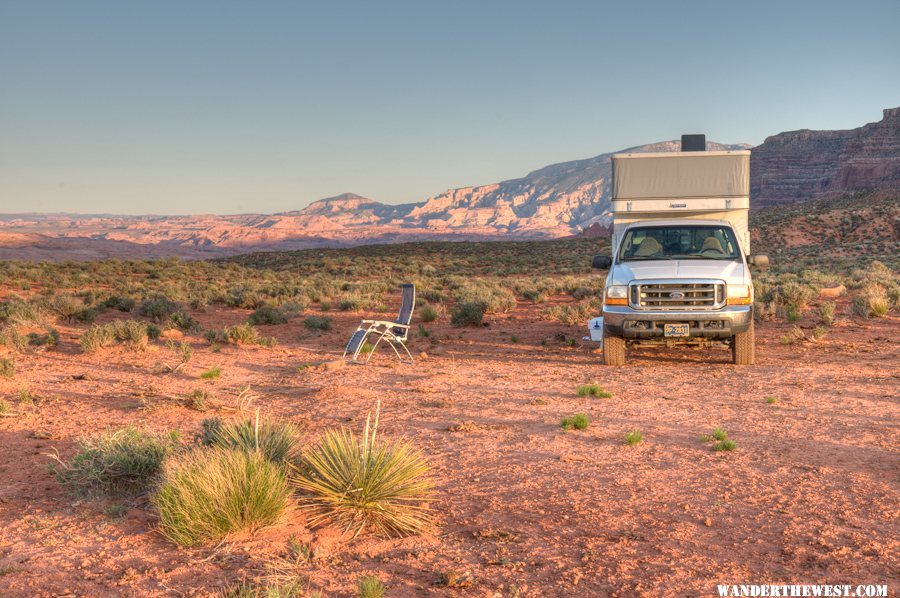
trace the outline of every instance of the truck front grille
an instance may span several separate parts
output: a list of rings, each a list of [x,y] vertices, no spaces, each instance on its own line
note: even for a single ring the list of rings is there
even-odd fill
[[[724,304],[725,287],[723,283],[709,282],[674,282],[664,283],[631,284],[630,295],[632,306],[641,309],[715,309]]]

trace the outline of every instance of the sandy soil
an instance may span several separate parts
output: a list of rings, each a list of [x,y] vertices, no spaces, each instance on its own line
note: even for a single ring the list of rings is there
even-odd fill
[[[376,573],[388,587],[388,595],[558,596],[713,595],[715,583],[883,583],[898,591],[900,362],[898,318],[851,322],[842,303],[837,324],[823,341],[786,346],[778,341],[789,325],[765,322],[758,330],[758,366],[741,368],[729,364],[726,350],[633,351],[625,368],[606,368],[580,328],[539,320],[539,307],[520,308],[514,315],[491,318],[490,326],[462,331],[436,322],[430,338],[413,340],[414,353],[427,352],[414,366],[396,364],[388,353],[377,354],[371,365],[333,369],[297,367],[335,359],[360,314],[335,314],[335,331],[320,335],[303,328],[301,321],[263,329],[281,342],[276,349],[227,347],[215,354],[201,338],[191,337],[195,358],[180,373],[158,373],[160,363],[176,361],[163,346],[138,355],[114,350],[90,357],[78,352],[77,329],[65,329],[59,350],[18,357],[16,378],[0,381],[0,395],[14,405],[15,416],[0,418],[0,596],[207,595],[232,582],[258,575],[284,551],[292,533],[313,544],[317,558],[303,568],[312,589],[329,596],[353,595],[357,576]],[[204,417],[234,415],[240,391],[249,385],[257,396],[251,405],[303,424],[311,440],[325,427],[343,424],[358,428],[381,396],[383,434],[410,437],[431,457],[438,486],[438,531],[435,536],[400,539],[347,538],[331,528],[307,529],[302,512],[291,511],[281,525],[213,547],[179,550],[154,531],[154,517],[144,498],[127,504],[104,500],[77,500],[49,474],[47,452],[72,455],[79,435],[133,423],[155,430],[179,429],[190,440]],[[197,388],[213,390],[221,406],[205,414],[188,409],[177,398]],[[699,438],[720,425],[739,446],[734,452],[715,452]],[[196,316],[209,327],[243,321],[245,311],[212,311]],[[558,420],[581,410],[589,414],[592,424],[584,431],[562,432]],[[614,394],[608,399],[576,397],[576,386],[593,381]],[[38,398],[37,405],[16,405],[15,394],[26,387]],[[201,381],[198,373],[216,364],[224,370],[219,381]],[[626,447],[624,433],[641,429],[645,442]],[[454,589],[440,583],[442,576],[463,580]],[[572,348],[560,334],[580,339]]]

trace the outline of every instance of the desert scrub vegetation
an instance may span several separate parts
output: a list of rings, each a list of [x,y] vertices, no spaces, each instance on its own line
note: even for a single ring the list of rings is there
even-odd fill
[[[257,345],[268,347],[272,347],[278,343],[274,337],[267,337],[260,335],[258,330],[252,325],[248,323],[244,323],[218,330],[209,330],[204,333],[204,338],[211,344]]]
[[[173,301],[164,296],[155,296],[142,302],[139,308],[139,315],[149,318],[158,323],[163,323],[173,314],[179,310],[179,305]]]
[[[206,380],[214,380],[219,378],[222,374],[222,370],[220,366],[214,366],[200,373],[200,378]]]
[[[258,415],[253,419],[238,419],[226,421],[216,418],[204,420],[202,432],[199,436],[200,442],[206,446],[234,449],[249,453],[258,451],[268,460],[274,463],[286,465],[298,460],[301,434],[300,428],[288,421],[266,418],[260,419]]]
[[[220,540],[232,532],[251,531],[276,523],[287,505],[290,492],[284,468],[271,462],[260,452],[221,448],[188,451],[165,462],[158,487],[150,498],[159,515],[159,529],[166,538],[182,546],[190,546]]]
[[[287,323],[290,319],[291,315],[285,309],[266,304],[257,308],[248,318],[248,323],[252,325],[275,325]]]
[[[449,277],[448,284],[452,296],[458,304],[478,304],[482,306],[485,313],[499,313],[511,311],[516,307],[516,298],[513,292],[499,284],[491,281],[468,277]]]
[[[361,438],[345,427],[326,430],[319,442],[305,450],[293,478],[293,485],[301,492],[300,504],[311,513],[309,524],[333,523],[357,535],[366,530],[382,535],[407,535],[419,533],[432,527],[432,512],[429,505],[433,488],[429,474],[430,467],[423,455],[408,442],[403,440],[383,441],[378,436],[380,405],[376,409],[374,419],[369,415]]]
[[[50,467],[59,482],[72,488],[77,494],[86,495],[108,494],[113,495],[140,494],[148,489],[159,473],[164,459],[178,447],[178,435],[174,433],[163,435],[148,432],[130,426],[122,429],[106,431],[95,436],[83,438],[79,443],[79,450],[70,460],[64,461],[52,454],[53,462]]]
[[[12,378],[15,374],[16,370],[14,361],[10,359],[6,358],[0,358],[0,377],[5,378]]]
[[[886,291],[883,286],[873,283],[868,283],[853,298],[851,308],[854,315],[865,318],[875,317],[877,318],[884,317],[891,310],[891,304]]]
[[[567,325],[582,325],[592,318],[598,316],[601,310],[599,297],[593,297],[572,303],[557,305],[546,309],[542,312],[542,316],[547,319],[556,320]]]
[[[453,307],[451,314],[451,324],[456,327],[475,326],[480,326],[483,320],[485,312],[485,306],[480,303],[460,303]]]
[[[385,587],[381,581],[375,576],[362,576],[357,583],[357,594],[359,598],[383,598],[385,591]]]
[[[419,316],[423,323],[430,323],[435,321],[438,317],[438,312],[436,308],[429,304],[426,304],[420,308],[419,312]]]
[[[310,330],[329,331],[332,329],[332,319],[326,316],[310,316],[304,319],[304,326]]]
[[[836,303],[832,301],[828,301],[819,305],[818,310],[819,321],[825,326],[829,327],[833,325],[835,319]]]
[[[712,450],[717,452],[724,451],[733,451],[737,446],[736,442],[730,439],[728,434],[722,427],[716,427],[710,434],[701,436],[701,442],[708,443],[713,442]]]
[[[590,419],[586,413],[577,413],[572,416],[566,417],[561,420],[560,425],[561,428],[566,431],[574,429],[577,430],[584,430],[590,425]]]
[[[577,388],[577,396],[584,397],[610,398],[614,395],[611,392],[603,390],[598,384],[587,384],[586,385],[582,385]]]
[[[633,430],[626,433],[624,437],[625,443],[629,446],[637,445],[643,441],[643,435],[641,431],[637,430]]]
[[[130,351],[142,351],[147,347],[149,339],[148,328],[147,324],[136,320],[115,320],[106,324],[90,326],[81,336],[80,343],[82,351],[86,353],[92,353],[104,348],[117,344],[122,344]]]

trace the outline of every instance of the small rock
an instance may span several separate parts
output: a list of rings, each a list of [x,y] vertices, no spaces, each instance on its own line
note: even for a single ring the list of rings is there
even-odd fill
[[[172,328],[174,329],[168,329],[163,331],[160,335],[161,338],[166,339],[176,339],[174,340],[182,339],[184,335],[180,330]]]
[[[424,351],[423,351],[418,355],[419,359],[426,360],[428,359],[428,354]]]
[[[704,522],[703,522],[706,527],[710,527],[712,526],[712,522],[710,518],[709,519],[708,517],[704,519]]]

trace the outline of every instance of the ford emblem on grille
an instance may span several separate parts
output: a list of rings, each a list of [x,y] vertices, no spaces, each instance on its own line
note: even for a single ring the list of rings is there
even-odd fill
[[[669,297],[673,299],[683,299],[685,295],[681,292],[673,292],[669,294]]]

